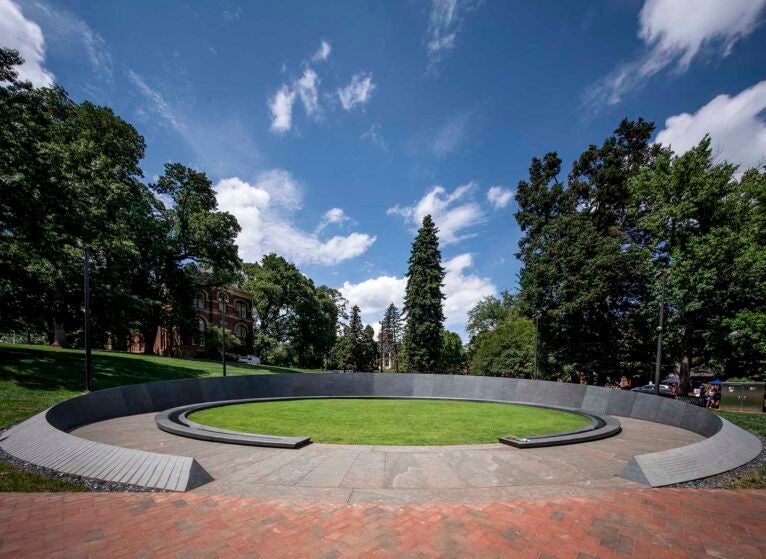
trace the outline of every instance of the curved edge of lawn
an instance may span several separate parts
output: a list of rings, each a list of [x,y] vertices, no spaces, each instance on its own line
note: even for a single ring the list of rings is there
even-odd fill
[[[496,443],[498,438],[505,436],[524,437],[555,434],[589,426],[589,418],[571,412],[517,404],[467,401],[415,399],[324,398],[258,402],[224,405],[194,412],[188,416],[191,421],[212,427],[234,431],[285,436],[309,436],[315,443],[393,446],[428,446]]]

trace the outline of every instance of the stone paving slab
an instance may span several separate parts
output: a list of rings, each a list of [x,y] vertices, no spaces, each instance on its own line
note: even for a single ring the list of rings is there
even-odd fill
[[[637,487],[637,482],[616,477],[633,456],[663,451],[703,440],[700,435],[675,427],[622,417],[623,431],[616,437],[577,445],[542,448],[518,449],[501,444],[412,447],[314,444],[295,450],[229,445],[175,436],[156,429],[153,414],[142,414],[99,422],[75,430],[73,434],[80,438],[148,452],[193,457],[214,479],[194,490],[206,493],[273,498],[281,495],[339,501],[417,502],[490,500],[499,496],[523,497],[565,495],[578,495]],[[551,493],[549,487],[555,487],[558,493]]]
[[[766,490],[743,490],[640,489],[579,497],[505,500],[479,503],[449,502],[409,504],[344,503],[325,501],[296,501],[187,494],[0,494],[0,558],[213,558],[243,557],[282,558],[425,558],[448,557],[542,559],[763,559],[766,555]]]

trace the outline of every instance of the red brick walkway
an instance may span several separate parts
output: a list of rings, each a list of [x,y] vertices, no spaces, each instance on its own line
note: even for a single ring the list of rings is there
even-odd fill
[[[319,557],[503,557],[544,559],[635,558],[647,559],[714,558],[748,559],[766,557],[766,491],[680,490],[652,490],[648,489],[575,498],[524,500],[489,503],[401,505],[301,503],[187,494],[0,494],[0,557],[23,558],[217,557]]]

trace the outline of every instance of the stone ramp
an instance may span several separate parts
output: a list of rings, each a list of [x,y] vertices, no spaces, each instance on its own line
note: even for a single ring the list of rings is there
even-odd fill
[[[653,487],[660,487],[694,479],[710,477],[735,468],[756,458],[761,453],[761,442],[757,437],[720,417],[723,424],[721,430],[713,436],[692,445],[646,454],[634,456],[619,474],[622,478]]]
[[[17,458],[34,465],[69,474],[106,481],[172,491],[188,491],[212,479],[193,458],[129,449],[83,439],[56,429],[46,419],[47,410],[8,430],[0,440],[0,448]]]

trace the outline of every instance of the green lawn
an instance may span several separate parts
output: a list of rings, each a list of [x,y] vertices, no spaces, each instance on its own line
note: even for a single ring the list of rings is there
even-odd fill
[[[0,462],[0,492],[78,492],[88,490],[84,485],[76,484],[43,475],[31,473],[2,462]]]
[[[447,445],[497,442],[498,436],[513,435],[518,437],[545,434],[570,430],[588,425],[589,420],[577,414],[534,407],[487,403],[425,400],[350,399],[312,399],[241,404],[214,408],[194,413],[190,418],[194,421],[215,427],[246,432],[291,436],[310,436],[313,442],[343,444],[389,445]]]
[[[83,393],[84,387],[84,352],[80,350],[66,350],[40,346],[0,344],[0,413],[0,427],[23,420],[59,402]],[[94,381],[96,389],[101,389],[142,382],[197,377],[221,376],[221,362],[202,359],[181,359],[97,350],[93,352]],[[227,367],[227,374],[231,375],[306,372],[296,369],[266,366],[252,366],[230,363]]]
[[[766,413],[756,414],[747,413],[727,412],[717,412],[721,416],[735,424],[754,433],[762,436],[766,436]],[[762,466],[757,469],[745,475],[739,479],[725,485],[726,488],[733,489],[766,489],[766,466]]]

